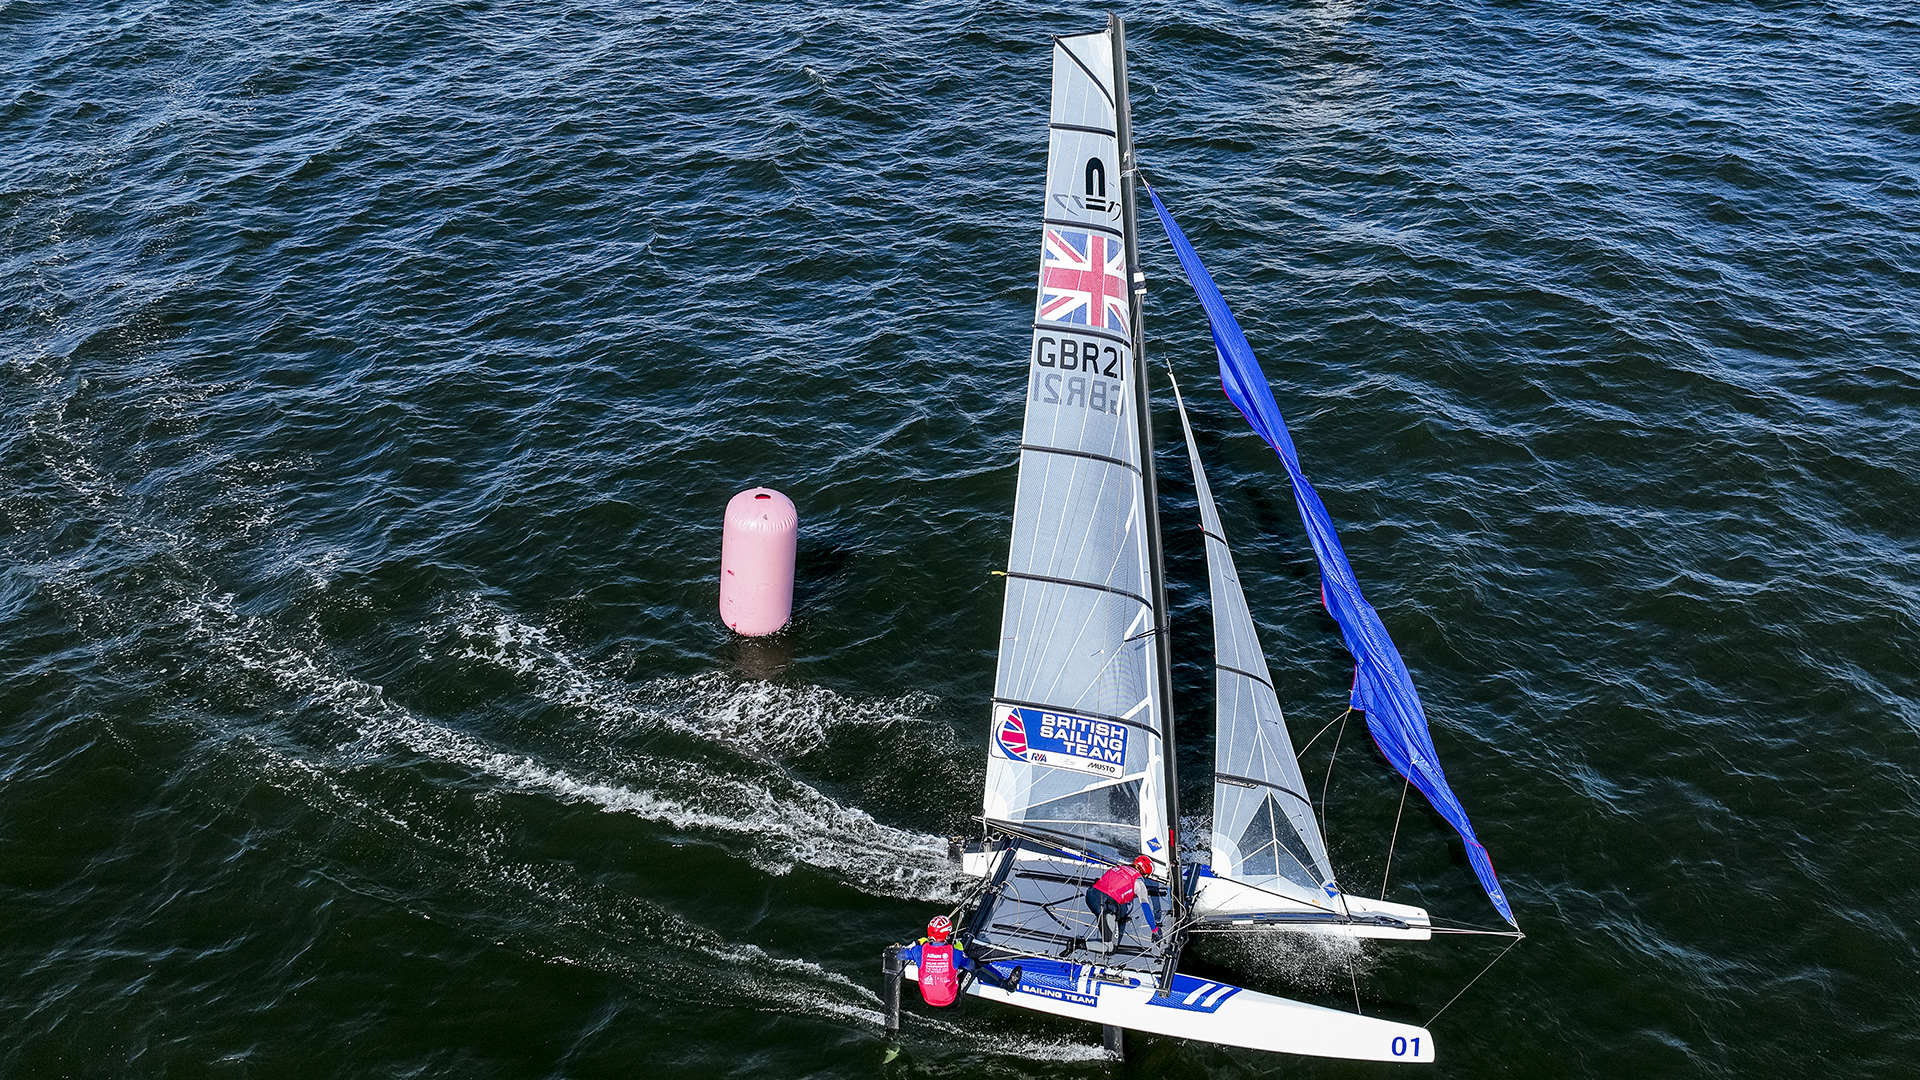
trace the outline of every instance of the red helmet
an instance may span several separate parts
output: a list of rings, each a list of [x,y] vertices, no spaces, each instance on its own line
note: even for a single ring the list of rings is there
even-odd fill
[[[953,925],[950,919],[945,915],[937,915],[927,924],[927,937],[936,944],[944,943],[953,932]]]
[[[1152,859],[1145,854],[1141,854],[1132,861],[1132,867],[1143,877],[1152,876],[1154,865]]]

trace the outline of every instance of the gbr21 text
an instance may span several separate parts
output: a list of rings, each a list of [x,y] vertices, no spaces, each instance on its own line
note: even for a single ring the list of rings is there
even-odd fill
[[[1047,404],[1074,406],[1119,416],[1122,412],[1124,393],[1123,355],[1118,347],[1109,343],[1066,336],[1039,335],[1035,340],[1033,363],[1035,370],[1032,386],[1034,400]]]

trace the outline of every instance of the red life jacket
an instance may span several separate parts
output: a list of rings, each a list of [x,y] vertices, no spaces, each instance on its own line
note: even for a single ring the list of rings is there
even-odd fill
[[[918,985],[924,1000],[931,1006],[949,1006],[957,999],[959,989],[954,957],[954,947],[950,944],[938,944],[929,941],[922,943],[918,972]]]
[[[1125,865],[1119,865],[1108,870],[1096,881],[1094,888],[1123,905],[1132,903],[1135,898],[1135,887],[1140,875],[1133,867]]]

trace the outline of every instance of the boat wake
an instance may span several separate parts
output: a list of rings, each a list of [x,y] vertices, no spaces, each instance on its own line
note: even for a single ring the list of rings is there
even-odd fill
[[[661,756],[642,749],[647,735],[665,728],[758,755],[809,748],[831,737],[844,715],[863,718],[848,723],[887,722],[888,710],[858,705],[820,688],[729,687],[724,676],[662,681],[634,690],[581,664],[552,645],[546,633],[474,602],[438,638],[452,646],[451,657],[488,662],[509,673],[532,678],[536,696],[581,714],[585,723],[563,735],[565,762],[505,746],[418,715],[389,698],[384,688],[354,677],[309,649],[279,641],[266,620],[236,611],[231,598],[207,597],[182,602],[180,614],[203,649],[310,705],[322,705],[348,721],[352,732],[332,749],[338,767],[356,768],[404,753],[470,770],[507,789],[640,817],[717,844],[768,873],[782,876],[802,864],[836,874],[852,886],[877,896],[938,901],[951,898],[957,883],[943,838],[888,826],[767,763],[732,765]]]

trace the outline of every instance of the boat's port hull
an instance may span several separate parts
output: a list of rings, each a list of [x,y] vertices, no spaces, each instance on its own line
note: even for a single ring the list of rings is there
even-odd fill
[[[1431,1037],[1425,1028],[1316,1006],[1182,974],[1175,975],[1171,995],[1157,996],[1154,981],[1132,974],[1058,960],[1032,959],[1020,962],[1021,981],[1010,991],[976,978],[967,991],[978,997],[1093,1023],[1162,1035],[1275,1052],[1348,1059],[1427,1064],[1436,1060]],[[1012,973],[1016,962],[1003,960],[988,965],[1002,982]],[[917,982],[917,968],[908,964],[904,977]]]

